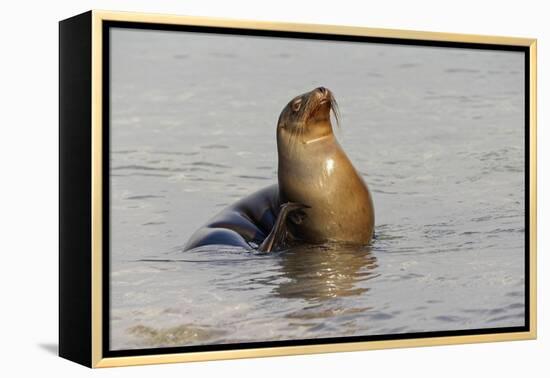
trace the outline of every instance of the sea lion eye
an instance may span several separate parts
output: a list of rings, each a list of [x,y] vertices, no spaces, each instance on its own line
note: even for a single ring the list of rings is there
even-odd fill
[[[295,112],[299,111],[299,110],[301,106],[302,100],[300,99],[298,99],[292,103],[292,110]]]

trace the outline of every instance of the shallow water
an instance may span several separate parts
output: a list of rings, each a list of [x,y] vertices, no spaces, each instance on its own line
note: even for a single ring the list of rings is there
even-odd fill
[[[523,57],[520,53],[458,49],[343,43],[118,30],[112,34],[111,175],[111,349],[118,349],[398,333],[519,326],[524,323],[524,214]],[[292,97],[322,84],[334,92],[342,114],[342,128],[336,131],[340,142],[368,184],[374,197],[377,236],[371,246],[360,248],[330,245],[304,247],[265,256],[232,248],[208,247],[186,252],[181,251],[191,233],[223,207],[275,181],[277,164],[275,128],[279,112]]]

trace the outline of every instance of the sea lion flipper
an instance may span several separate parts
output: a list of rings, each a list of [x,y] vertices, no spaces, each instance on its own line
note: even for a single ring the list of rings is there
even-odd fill
[[[263,252],[269,252],[282,249],[288,246],[290,239],[292,236],[288,229],[287,220],[291,219],[296,222],[301,222],[305,214],[302,210],[310,207],[303,204],[292,202],[288,202],[280,206],[281,208],[274,225],[271,231],[258,248],[258,251]]]

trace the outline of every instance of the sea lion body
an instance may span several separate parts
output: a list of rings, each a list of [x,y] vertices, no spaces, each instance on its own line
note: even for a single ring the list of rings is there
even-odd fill
[[[361,245],[369,243],[373,236],[374,224],[374,211],[372,199],[367,186],[352,164],[334,136],[330,116],[331,110],[336,112],[336,104],[330,91],[322,87],[296,97],[282,110],[277,127],[278,167],[278,184],[263,189],[241,200],[225,209],[194,234],[186,245],[186,250],[200,246],[218,244],[257,248],[261,251],[281,250],[296,244],[310,243],[341,242]]]
[[[280,206],[278,185],[274,184],[255,192],[248,196],[225,208],[194,233],[188,241],[185,247],[186,250],[206,245],[225,245],[241,247],[248,249],[258,246],[263,242],[272,230],[280,211]]]
[[[372,200],[368,188],[351,163],[334,136],[330,135],[313,143],[296,146],[300,150],[291,156],[301,156],[300,161],[295,158],[288,158],[283,154],[279,154],[279,190],[281,203],[290,202],[304,203],[310,207],[305,210],[306,216],[300,224],[293,225],[295,233],[308,242],[319,243],[330,241],[360,244],[368,244],[372,237],[374,225],[374,216]]]

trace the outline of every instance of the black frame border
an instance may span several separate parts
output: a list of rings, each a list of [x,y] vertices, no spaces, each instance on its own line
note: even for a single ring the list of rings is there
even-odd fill
[[[459,336],[488,335],[518,332],[527,332],[531,331],[530,316],[531,307],[530,292],[530,140],[530,108],[532,99],[530,97],[531,84],[530,79],[530,47],[524,46],[414,39],[346,35],[237,28],[120,21],[104,21],[101,26],[103,39],[102,52],[102,106],[103,144],[102,161],[103,182],[102,227],[103,236],[102,249],[103,256],[102,277],[102,358],[217,351],[330,344],[394,340],[420,339]],[[458,330],[422,332],[399,334],[341,337],[223,344],[120,350],[110,350],[110,218],[110,122],[110,28],[139,29],[143,30],[172,31],[277,38],[282,38],[404,45],[523,52],[525,57],[524,64],[525,74],[524,78],[525,96],[524,112],[525,170],[525,258],[524,262],[525,308],[525,326]]]

